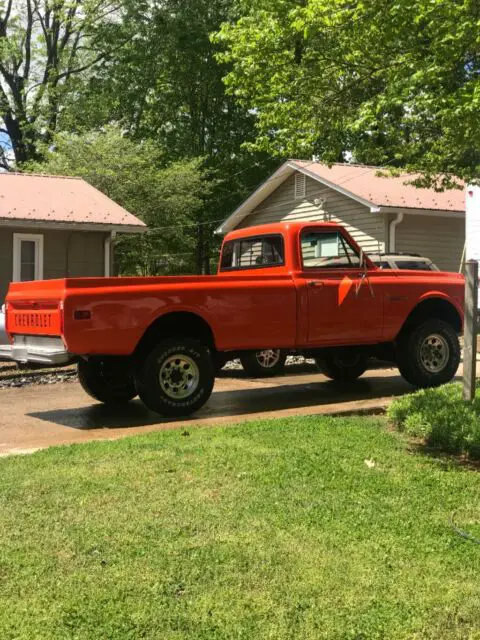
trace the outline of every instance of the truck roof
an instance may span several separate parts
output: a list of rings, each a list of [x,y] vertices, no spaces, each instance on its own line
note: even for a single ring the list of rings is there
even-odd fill
[[[228,240],[267,234],[284,233],[289,230],[296,231],[307,226],[323,228],[327,227],[332,229],[341,228],[341,225],[337,223],[327,222],[293,221],[284,221],[280,222],[270,223],[237,229],[228,233],[225,237]]]

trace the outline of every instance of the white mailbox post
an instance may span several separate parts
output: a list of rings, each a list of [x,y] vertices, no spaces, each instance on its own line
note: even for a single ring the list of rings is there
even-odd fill
[[[480,186],[468,186],[466,192],[466,240],[465,255],[466,259],[465,268],[465,315],[464,338],[464,360],[463,393],[464,399],[471,402],[475,396],[476,370],[476,350],[478,297],[478,262],[480,258]]]
[[[466,260],[480,260],[480,186],[468,186],[466,192]]]

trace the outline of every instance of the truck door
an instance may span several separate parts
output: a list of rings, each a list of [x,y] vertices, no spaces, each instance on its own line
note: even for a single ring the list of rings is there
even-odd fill
[[[349,241],[347,236],[337,229],[319,229],[303,230],[300,240],[303,276],[307,288],[308,306],[308,345],[359,344],[380,341],[382,336],[383,314],[383,296],[380,281],[376,276],[376,270],[366,271],[361,268],[359,252]]]

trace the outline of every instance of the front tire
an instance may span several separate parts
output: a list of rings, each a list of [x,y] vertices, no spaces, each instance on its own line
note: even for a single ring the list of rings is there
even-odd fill
[[[132,368],[130,363],[120,358],[93,358],[88,360],[80,359],[77,366],[79,382],[86,393],[95,399],[107,405],[119,405],[127,403],[137,396],[137,392],[135,386]]]
[[[397,365],[402,376],[413,386],[422,388],[439,386],[451,381],[456,374],[460,361],[460,346],[458,336],[454,329],[447,323],[438,319],[432,319],[412,328],[398,341],[396,356]]]
[[[209,350],[206,346],[195,340],[187,338],[176,338],[163,341],[156,346],[138,367],[135,379],[136,387],[139,395],[144,404],[151,410],[162,415],[172,417],[178,417],[190,415],[202,407],[210,397],[214,383],[214,370]]]
[[[269,377],[279,375],[283,372],[287,355],[286,351],[279,349],[267,349],[263,350],[242,353],[240,359],[243,369],[248,376],[255,377]]]
[[[361,352],[346,348],[348,349],[335,349],[316,359],[317,366],[325,376],[333,380],[344,383],[348,383],[353,382],[361,376],[368,368],[368,357]]]

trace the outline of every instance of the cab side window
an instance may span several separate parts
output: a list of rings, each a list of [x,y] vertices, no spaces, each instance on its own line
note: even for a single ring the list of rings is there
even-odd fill
[[[360,258],[356,252],[340,232],[336,231],[334,232],[306,232],[301,237],[301,247],[302,259],[304,268],[358,268],[360,265]]]

